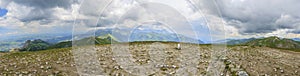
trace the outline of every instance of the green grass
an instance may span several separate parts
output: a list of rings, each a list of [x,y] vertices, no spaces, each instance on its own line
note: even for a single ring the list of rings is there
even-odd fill
[[[264,47],[268,47],[277,49],[281,49],[294,51],[299,52],[300,50],[300,46],[299,42],[294,41],[290,39],[282,38],[284,39],[277,37],[273,36],[271,37],[260,39],[253,40],[248,42],[244,44],[241,45],[255,46]]]

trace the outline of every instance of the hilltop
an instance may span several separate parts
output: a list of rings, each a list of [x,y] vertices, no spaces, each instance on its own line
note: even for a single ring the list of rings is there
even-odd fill
[[[300,51],[299,48],[300,50],[300,43],[291,39],[284,38],[280,38],[275,36],[272,36],[270,37],[259,39],[252,40],[246,43],[245,44],[245,45],[254,46],[268,47],[275,48],[284,49],[288,49],[293,50]]]
[[[290,39],[286,38],[282,38],[274,36],[269,36],[271,37],[257,38],[240,39],[231,39],[219,40],[214,43],[220,44],[224,44],[226,43],[227,45],[234,46],[252,46],[267,47],[281,49],[285,49],[295,51],[300,51],[299,48],[300,50],[300,42],[296,40],[297,38]]]
[[[20,51],[34,51],[43,50],[48,49],[46,48],[50,46],[50,43],[44,41],[40,39],[35,39],[37,40],[28,40],[22,45],[24,46],[20,48]]]
[[[116,38],[109,34],[106,35],[95,37],[94,36],[81,39],[77,40],[75,40],[74,44],[83,45],[98,44],[106,44],[117,43],[118,41]],[[49,49],[57,48],[61,48],[72,47],[72,42],[74,41],[62,41],[64,42],[60,42],[56,44],[50,46]]]

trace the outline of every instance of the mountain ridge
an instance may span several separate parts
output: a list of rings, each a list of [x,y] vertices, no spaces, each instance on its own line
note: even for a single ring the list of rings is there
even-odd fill
[[[280,38],[275,36],[270,36],[272,37],[267,37],[265,38],[252,40],[246,43],[245,44],[245,45],[252,46],[268,47],[275,48],[284,49],[297,50],[297,52],[300,48],[300,43],[291,39],[284,38]]]

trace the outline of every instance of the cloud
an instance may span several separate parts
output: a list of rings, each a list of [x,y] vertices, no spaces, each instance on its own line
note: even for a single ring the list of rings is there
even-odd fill
[[[78,0],[3,0],[3,2],[1,2],[1,6],[6,7],[13,3],[13,4],[18,6],[27,7],[20,10],[26,10],[31,11],[28,13],[23,15],[26,15],[22,17],[19,19],[24,22],[27,22],[41,20],[50,20],[55,19],[55,16],[52,16],[57,13],[52,10],[55,8],[60,8],[67,9],[65,10],[71,9],[71,5],[75,3],[78,3]]]
[[[152,0],[148,1],[154,3],[138,5],[140,4],[139,3],[135,1],[131,0],[124,0],[117,1],[119,0],[113,0],[111,3],[109,0],[105,1],[92,1],[87,0],[82,3],[82,7],[80,8],[79,13],[84,15],[81,17],[77,18],[78,25],[79,24],[83,23],[87,27],[93,28],[98,27],[113,27],[115,23],[118,23],[117,27],[120,28],[134,28],[134,26],[140,25],[154,20],[162,22],[167,23],[167,25],[172,26],[174,30],[179,32],[180,34],[189,35],[189,37],[193,37],[196,38],[195,33],[201,34],[202,33],[209,33],[207,32],[197,32],[197,30],[202,30],[196,26],[198,26],[202,27],[203,26],[207,26],[203,18],[205,18],[198,13],[194,13],[185,0],[178,0],[174,2],[175,1],[169,0],[164,1],[158,0]],[[202,34],[201,36],[206,38],[207,41],[209,39],[207,35],[208,34]],[[222,28],[217,28],[215,29],[219,29],[215,31],[222,32],[224,32],[224,30],[220,31],[221,29]],[[189,21],[192,22],[196,22],[201,24],[190,24]],[[105,4],[110,4],[109,6],[105,6]],[[97,24],[97,19],[99,19],[99,21]],[[99,8],[93,8],[95,7],[101,7]],[[100,5],[96,3],[101,3]],[[78,28],[82,28],[80,27],[75,27]],[[214,26],[217,27],[219,26]],[[203,29],[206,30],[208,29]]]
[[[227,23],[231,26],[233,26],[238,29],[240,34],[247,34],[266,33],[270,33],[277,30],[282,29],[294,29],[298,30],[299,22],[300,14],[299,16],[300,10],[299,11],[300,5],[299,6],[300,1],[298,0],[290,0],[286,1],[278,0],[271,0],[273,1],[267,0],[254,1],[252,0],[217,0],[211,1],[203,0],[199,0],[197,5],[204,11],[212,15],[218,15],[220,14]],[[214,4],[217,4],[218,8],[213,8]]]
[[[76,15],[76,9],[78,9],[78,4],[79,3],[73,2],[71,2],[76,0],[54,0],[49,2],[49,0],[40,0],[42,1],[34,0],[13,0],[15,1],[7,0],[2,0],[0,3],[1,8],[2,7],[7,7],[5,8],[9,11],[6,15],[4,19],[0,17],[0,27],[4,27],[2,28],[8,30],[1,34],[4,36],[16,36],[30,34],[43,34],[48,33],[46,34],[69,33],[69,35],[72,31],[72,27],[74,19],[74,15]],[[12,33],[14,32],[19,32],[17,33]]]
[[[49,19],[54,18],[53,13],[52,15],[53,11],[51,10],[44,10],[38,9],[35,9],[31,10],[29,14],[23,18],[21,19],[20,20],[24,22],[27,22],[41,20],[51,20]]]
[[[14,3],[15,1],[15,3],[31,7],[34,7],[36,9],[47,9],[52,8],[59,7],[67,9],[69,9],[73,3],[77,2],[79,1],[73,0],[13,0]]]
[[[12,1],[10,0],[2,0],[0,3],[0,7],[5,8],[6,8],[6,6]]]
[[[197,5],[195,7],[186,0],[163,0],[165,1],[157,0],[146,0],[149,2],[154,2],[154,4],[145,4],[140,6],[139,3],[134,0],[1,0],[0,7],[6,8],[9,12],[6,13],[5,18],[0,18],[0,27],[11,28],[18,28],[12,30],[17,30],[22,33],[34,29],[29,33],[42,32],[48,28],[47,32],[64,32],[59,30],[67,29],[67,31],[72,31],[72,23],[76,20],[78,30],[83,31],[98,27],[109,28],[113,27],[117,23],[123,26],[118,26],[116,27],[125,28],[132,28],[133,25],[137,25],[148,22],[152,20],[164,21],[168,23],[168,25],[175,26],[176,31],[183,31],[190,34],[195,33],[191,30],[198,30],[197,33],[211,33],[217,36],[219,36],[225,33],[231,37],[248,37],[256,35],[260,35],[278,33],[273,31],[286,30],[285,33],[300,34],[300,14],[299,6],[300,1],[294,0],[285,1],[275,0],[270,1],[268,0],[255,1],[249,0],[190,0]],[[202,30],[207,30],[208,27],[210,31],[201,31],[202,27],[206,28]],[[201,12],[196,11],[200,7]],[[192,24],[191,28],[186,26]],[[216,3],[219,7],[214,7]],[[201,36],[208,35],[206,34],[202,34]],[[144,10],[148,8],[148,12]]]
[[[66,24],[64,27],[72,26],[71,23],[76,20],[79,25],[75,27],[81,29],[79,30],[98,27],[113,27],[114,24],[118,22],[122,24],[127,25],[126,27],[129,28],[128,26],[133,25],[138,25],[137,22],[143,23],[145,20],[150,19],[149,15],[145,12],[143,8],[141,8],[134,10],[131,8],[138,7],[137,4],[138,3],[133,0],[93,0],[86,0],[82,1],[76,0],[52,0],[54,1],[44,0],[39,1],[33,0],[13,0],[15,1],[8,0],[4,0],[1,2],[1,6],[5,6],[10,11],[7,15],[7,19],[1,20],[0,22],[5,24],[0,26],[4,26],[12,28],[18,28],[18,30],[24,30],[28,31],[32,29],[32,32],[39,32],[43,31],[38,29],[50,27],[54,29],[58,29],[63,28],[62,24]],[[172,21],[173,25],[183,25],[188,24],[181,21]],[[161,8],[159,11],[166,15],[170,10],[166,8]],[[168,18],[173,18],[171,17],[176,16],[185,11],[180,11],[180,13],[170,13]],[[179,10],[185,8],[186,4],[184,4],[180,7],[176,7],[177,10],[171,10],[177,12]],[[187,27],[183,26],[177,26],[182,29]],[[176,6],[176,4],[173,4],[172,7]],[[186,30],[187,34],[190,29]],[[81,5],[80,2],[84,2]],[[111,4],[108,6],[105,4]],[[158,6],[154,8],[159,8]],[[185,16],[188,14],[186,12]],[[185,17],[181,17],[182,19]],[[151,9],[154,10],[156,9]],[[161,16],[163,15],[158,15]],[[124,26],[119,26],[122,27]]]

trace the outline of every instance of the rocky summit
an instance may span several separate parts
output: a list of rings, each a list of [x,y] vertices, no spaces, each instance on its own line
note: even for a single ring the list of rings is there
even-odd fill
[[[43,75],[41,76],[50,75],[69,75],[73,76],[80,75],[96,75],[125,76],[152,75],[157,76],[168,75],[172,76],[177,75],[181,76],[198,75],[196,76],[207,75],[232,76],[300,76],[300,53],[291,51],[264,47],[238,46],[228,46],[226,51],[223,50],[221,55],[215,54],[217,51],[213,50],[212,45],[181,44],[181,49],[176,49],[178,44],[179,43],[155,42],[134,42],[136,43],[122,44],[109,44],[97,45],[93,48],[85,46],[74,48],[67,48],[55,49],[33,52],[0,53],[0,76],[21,75]]]

